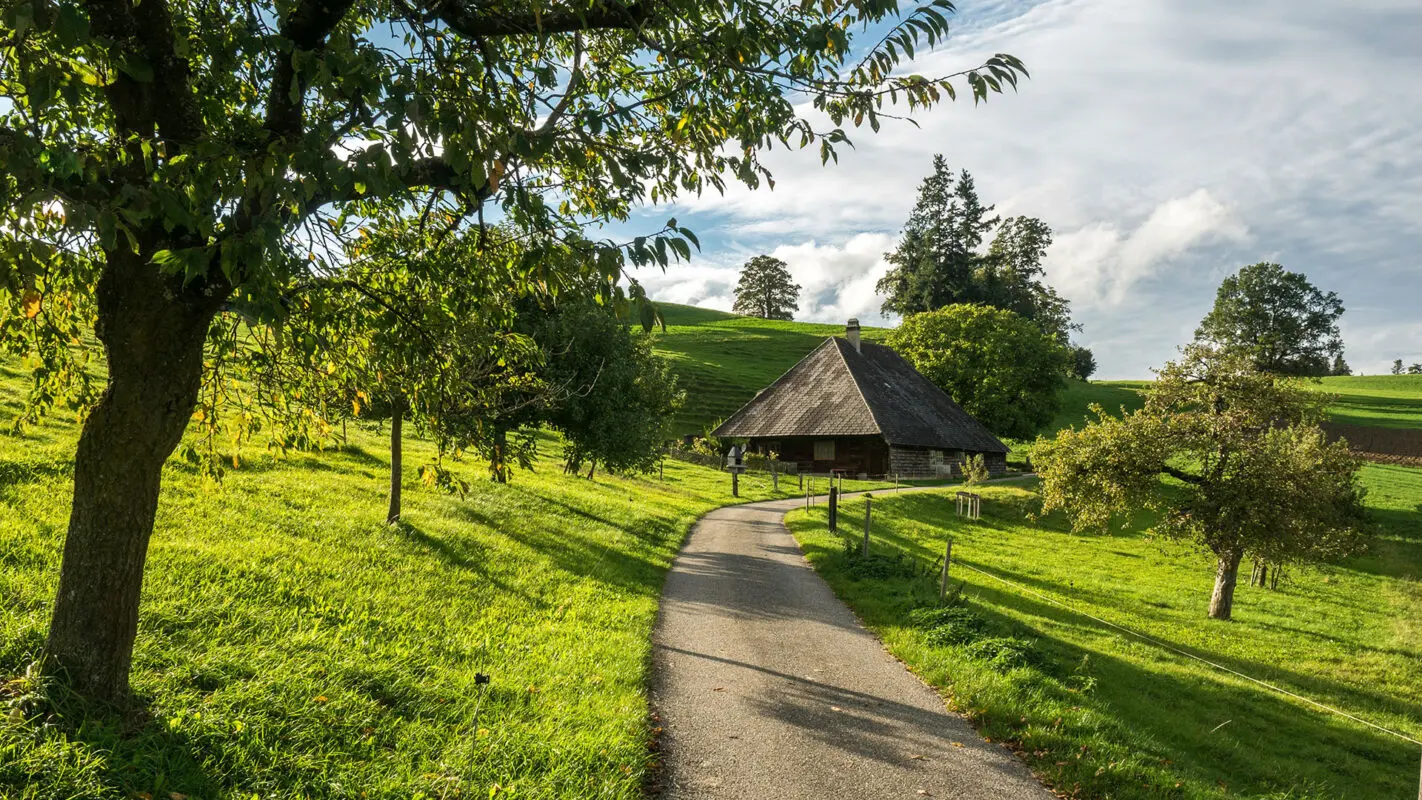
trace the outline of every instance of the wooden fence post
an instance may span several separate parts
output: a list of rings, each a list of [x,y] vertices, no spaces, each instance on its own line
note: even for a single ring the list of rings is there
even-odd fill
[[[773,489],[774,491],[778,492],[778,472],[776,471],[774,462],[772,460],[771,465],[771,470]]]
[[[739,497],[739,487],[738,480],[739,472],[733,469],[731,470],[732,477],[732,491],[733,497]]]
[[[865,500],[865,510],[864,531],[862,549],[862,556],[866,557],[869,555],[872,505],[872,495],[866,495]]]
[[[952,541],[950,537],[947,541],[944,555],[940,585],[940,604],[946,597],[946,593],[948,585],[952,548]]]
[[[838,492],[831,482],[828,494],[828,527],[830,532],[837,532],[837,509]]]

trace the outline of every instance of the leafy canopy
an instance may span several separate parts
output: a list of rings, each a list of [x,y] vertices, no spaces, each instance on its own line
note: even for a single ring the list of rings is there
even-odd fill
[[[1193,345],[1159,372],[1142,409],[1116,417],[1095,406],[1098,419],[1079,429],[1065,429],[1052,439],[1038,439],[1031,456],[1042,480],[1043,511],[1065,510],[1075,530],[1104,529],[1114,520],[1147,508],[1161,514],[1156,533],[1191,542],[1235,565],[1250,555],[1270,563],[1334,559],[1360,546],[1363,490],[1358,483],[1359,462],[1342,442],[1329,443],[1319,427],[1328,399],[1291,381],[1256,369],[1248,354]]]
[[[735,294],[733,309],[735,313],[775,320],[792,320],[794,312],[798,310],[798,296],[801,286],[794,283],[787,264],[782,260],[766,255],[757,255],[743,265]]]
[[[344,238],[381,205],[405,214],[442,205],[458,215],[483,213],[487,202],[516,229],[576,237],[589,221],[625,218],[633,205],[740,182],[753,186],[771,180],[757,153],[774,144],[818,147],[826,161],[847,138],[844,125],[879,127],[885,102],[921,108],[955,96],[954,80],[964,81],[977,101],[1016,83],[1023,66],[1011,56],[995,56],[979,68],[945,76],[897,75],[896,64],[946,37],[952,4],[939,0],[905,13],[894,2],[717,2],[625,3],[615,0],[503,4],[306,1],[251,3],[156,0],[128,3],[3,0],[0,65],[0,345],[41,357],[37,403],[92,400],[75,344],[98,315],[94,294],[104,263],[124,254],[176,278],[175,291],[216,298],[256,323],[279,320],[291,285],[335,270]],[[673,222],[656,236],[596,244],[595,264],[609,277],[624,267],[687,258],[696,238]],[[855,35],[880,23],[891,23],[889,34],[868,49],[856,46]],[[523,269],[533,271],[540,253],[530,248]]]
[[[1289,272],[1277,263],[1260,262],[1243,268],[1222,282],[1214,305],[1196,332],[1196,341],[1245,350],[1250,353],[1259,369],[1283,375],[1312,376],[1344,374],[1343,345],[1337,321],[1345,311],[1337,293],[1320,291],[1301,273]]]
[[[900,326],[892,331],[886,341],[922,374],[948,394],[968,412],[999,436],[1022,439],[1032,437],[1053,418],[1059,407],[1058,391],[1063,387],[1067,356],[1065,348],[1029,321],[1012,312],[980,305],[959,304],[906,317]]]

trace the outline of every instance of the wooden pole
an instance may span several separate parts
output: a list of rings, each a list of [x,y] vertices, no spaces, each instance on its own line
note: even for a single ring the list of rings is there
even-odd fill
[[[828,527],[830,532],[837,532],[838,491],[831,482],[828,494]]]
[[[940,604],[946,597],[946,593],[948,585],[952,546],[952,541],[950,537],[947,541],[943,562],[941,579],[940,584]]]
[[[772,487],[774,491],[778,492],[778,472],[776,471],[774,462],[772,460],[771,465],[771,471],[773,487]]]
[[[732,491],[733,497],[739,497],[739,489],[738,480],[739,472],[733,469],[732,470]]]
[[[866,495],[865,500],[865,510],[864,531],[862,549],[862,556],[866,557],[869,555],[871,522],[872,504],[872,496]]]

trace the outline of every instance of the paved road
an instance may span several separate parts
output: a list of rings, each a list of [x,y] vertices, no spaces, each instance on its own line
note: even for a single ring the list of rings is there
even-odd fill
[[[667,578],[654,640],[653,707],[662,718],[663,799],[706,800],[728,798],[831,800],[934,797],[1050,800],[1051,796],[1016,757],[1000,746],[984,742],[965,720],[946,711],[943,700],[882,648],[809,566],[782,522],[785,512],[804,504],[800,499],[721,508],[707,515],[695,527]]]

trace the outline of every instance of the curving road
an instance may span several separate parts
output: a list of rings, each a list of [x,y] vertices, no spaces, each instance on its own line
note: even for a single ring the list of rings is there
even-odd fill
[[[663,759],[662,796],[666,800],[914,798],[918,797],[1049,800],[1053,797],[1007,749],[984,742],[965,720],[946,711],[943,700],[883,649],[808,565],[782,521],[786,512],[804,504],[798,499],[721,508],[698,521],[667,578],[654,639],[653,707],[661,718]]]

